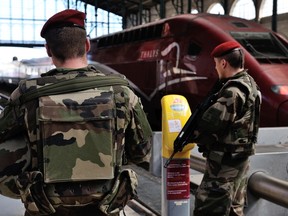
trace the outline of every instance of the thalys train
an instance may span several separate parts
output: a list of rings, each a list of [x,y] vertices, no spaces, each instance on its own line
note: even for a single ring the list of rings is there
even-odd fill
[[[214,47],[223,42],[227,41],[236,40],[243,46],[245,54],[245,67],[258,84],[262,94],[261,127],[271,127],[288,126],[288,42],[285,37],[264,27],[258,23],[251,21],[226,15],[215,15],[214,14],[183,14],[135,27],[111,34],[91,39],[91,49],[88,56],[90,61],[99,62],[111,67],[116,71],[125,75],[141,98],[149,120],[154,130],[161,129],[161,105],[160,101],[163,96],[169,94],[179,94],[186,97],[192,111],[201,102],[218,78],[213,58],[209,55]]]

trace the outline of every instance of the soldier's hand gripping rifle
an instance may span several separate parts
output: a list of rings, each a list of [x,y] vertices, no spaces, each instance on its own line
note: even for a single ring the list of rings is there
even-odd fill
[[[185,146],[193,140],[194,132],[197,126],[198,119],[202,116],[205,110],[214,103],[217,99],[217,95],[218,91],[222,85],[221,83],[216,83],[216,84],[212,90],[205,99],[202,103],[198,104],[196,108],[185,124],[181,131],[179,133],[174,142],[174,150],[170,157],[166,162],[164,166],[166,169],[173,158],[177,152],[181,152]]]

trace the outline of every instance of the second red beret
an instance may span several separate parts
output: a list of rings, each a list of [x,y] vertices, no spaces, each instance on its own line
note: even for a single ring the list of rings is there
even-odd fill
[[[222,43],[215,47],[211,53],[211,56],[214,57],[220,57],[224,55],[229,53],[231,51],[237,48],[240,48],[241,47],[239,43],[235,41],[230,41]]]

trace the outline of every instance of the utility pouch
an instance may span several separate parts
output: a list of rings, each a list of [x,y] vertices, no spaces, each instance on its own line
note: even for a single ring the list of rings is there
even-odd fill
[[[11,138],[3,142],[0,142],[0,194],[8,197],[13,198],[19,199],[19,192],[17,189],[15,182],[19,174],[23,173],[29,167],[31,158],[30,146],[26,141],[24,135],[14,135],[13,139]]]
[[[133,170],[129,169],[125,169],[121,171],[121,172],[117,177],[111,192],[106,196],[102,200],[99,205],[99,209],[104,213],[108,215],[118,213],[124,208],[128,201],[136,197],[137,197],[137,193],[136,189],[138,185],[138,181],[136,173]]]
[[[114,179],[114,152],[115,108],[114,95],[113,91],[107,90],[91,89],[83,91],[64,94],[45,96],[39,98],[39,126],[40,130],[39,139],[41,142],[39,146],[40,151],[43,155],[38,156],[40,163],[42,158],[44,183],[49,183],[93,180],[106,179]]]
[[[43,187],[43,176],[41,172],[37,171],[33,171],[31,172],[25,172],[19,176],[17,180],[16,179],[16,184],[20,192],[20,197],[25,206],[27,212],[28,211],[30,215],[49,215],[56,212],[54,208],[49,201],[45,194]]]

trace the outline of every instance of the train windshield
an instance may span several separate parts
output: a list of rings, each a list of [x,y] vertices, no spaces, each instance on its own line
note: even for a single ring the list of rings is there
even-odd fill
[[[288,57],[288,51],[287,49],[275,36],[268,32],[230,32],[230,33],[234,39],[235,38],[240,44],[257,59],[267,58],[271,59],[278,58],[283,58],[287,59]]]

